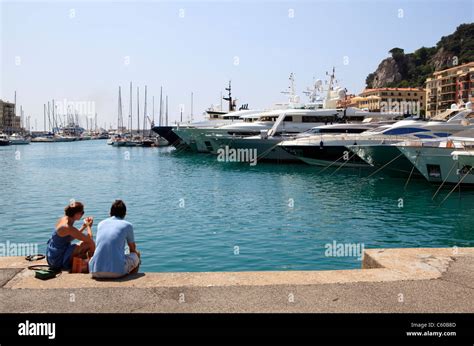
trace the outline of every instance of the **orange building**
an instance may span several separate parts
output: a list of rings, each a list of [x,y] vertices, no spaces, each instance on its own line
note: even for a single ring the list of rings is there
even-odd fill
[[[376,112],[384,112],[418,114],[425,109],[426,99],[426,90],[422,88],[377,88],[373,89],[366,89],[356,97],[352,98],[349,106],[357,107],[363,109]]]
[[[465,64],[439,71],[433,73],[432,77],[426,79],[427,96],[426,113],[429,118],[440,113],[449,108],[453,104],[465,103],[469,101],[474,102],[474,62],[470,62]]]

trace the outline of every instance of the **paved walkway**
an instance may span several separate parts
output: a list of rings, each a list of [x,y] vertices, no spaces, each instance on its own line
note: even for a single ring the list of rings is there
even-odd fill
[[[0,258],[0,312],[309,312],[474,312],[474,248],[460,248],[455,251],[451,249],[409,249],[367,250],[361,270],[288,272],[191,273],[140,273],[125,280],[115,281],[94,281],[89,275],[64,273],[58,278],[46,281],[34,279],[31,272],[24,268],[28,263],[19,258]]]

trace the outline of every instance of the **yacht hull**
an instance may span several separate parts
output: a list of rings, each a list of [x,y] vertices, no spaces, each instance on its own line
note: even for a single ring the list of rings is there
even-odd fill
[[[307,164],[328,167],[326,166],[337,167],[341,166],[348,167],[369,167],[371,166],[356,155],[352,154],[344,145],[316,146],[283,146],[284,150],[285,150]]]
[[[163,143],[161,146],[170,145],[177,147],[181,144],[182,144],[182,140],[173,130],[174,127],[170,126],[154,126],[152,129],[153,131],[166,140],[168,144]]]
[[[30,144],[30,141],[28,140],[13,140],[12,142],[11,140],[11,145],[25,145]]]
[[[474,159],[474,152],[470,151],[470,155],[452,155],[457,150],[453,148],[429,147],[405,146],[399,146],[398,148],[405,156],[421,173],[429,182],[436,184],[446,183],[453,184],[457,184],[461,182],[462,185],[474,185]]]
[[[258,138],[222,138],[222,139],[214,137],[210,139],[213,148],[212,153],[217,154],[217,150],[225,148],[227,146],[232,149],[239,150],[256,150],[257,161],[284,162],[301,162],[298,158],[286,151],[281,147],[277,145],[285,139],[278,137],[271,137],[266,139]]]
[[[364,145],[352,145],[346,147],[370,165],[379,168],[383,167],[383,170],[389,170],[404,173],[411,173],[413,169],[413,165],[400,151],[396,146],[388,144],[368,144]],[[420,173],[415,169],[414,173]]]

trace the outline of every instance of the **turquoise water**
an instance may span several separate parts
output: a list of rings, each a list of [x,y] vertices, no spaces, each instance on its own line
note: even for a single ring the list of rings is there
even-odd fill
[[[95,216],[94,232],[99,221],[107,216],[112,200],[119,198],[127,202],[128,212],[127,219],[134,224],[137,244],[143,255],[142,271],[237,271],[260,270],[302,270],[360,268],[361,262],[355,257],[326,257],[326,243],[364,243],[364,248],[474,246],[474,227],[473,223],[474,191],[455,192],[442,206],[438,205],[449,190],[443,190],[439,199],[430,200],[436,188],[421,179],[411,180],[405,192],[404,187],[406,179],[389,177],[382,174],[363,180],[359,170],[344,170],[319,172],[319,168],[303,165],[281,165],[260,163],[253,167],[245,164],[219,162],[211,155],[179,154],[170,148],[117,148],[106,145],[105,141],[87,141],[71,143],[34,143],[27,146],[0,147],[0,242],[38,242],[42,253],[55,223],[71,198],[81,201],[86,205],[86,215]],[[399,198],[403,198],[403,208],[399,208]]]

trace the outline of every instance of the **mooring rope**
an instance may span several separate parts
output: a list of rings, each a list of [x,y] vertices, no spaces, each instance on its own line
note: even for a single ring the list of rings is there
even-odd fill
[[[454,162],[454,163],[450,170],[446,176],[446,177],[442,182],[438,188],[435,193],[432,197],[432,201],[437,196],[441,189],[443,187],[451,173],[454,168],[457,164],[457,162]]]
[[[416,165],[420,156],[420,152],[418,152],[415,160],[415,163],[413,163],[413,166],[406,182],[404,186],[404,190],[406,190],[407,187],[415,168],[416,168]]]
[[[398,156],[391,160],[387,163],[382,166],[365,178],[366,179],[370,178],[371,177],[389,165],[401,156],[404,154],[402,153],[398,155]]]
[[[462,182],[466,176],[470,174],[470,173],[474,167],[471,167],[467,173],[466,171],[466,173],[455,186],[448,194],[439,205],[440,206],[442,205],[447,198],[449,198],[449,197]]]
[[[331,176],[341,169],[346,164],[357,154],[353,153],[351,157],[350,157],[341,165],[333,172],[329,175]]]

